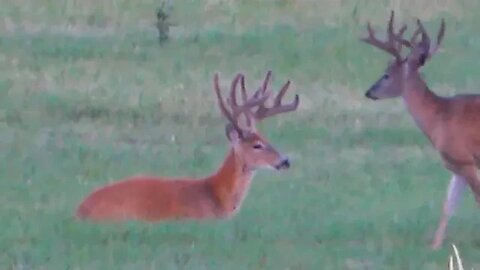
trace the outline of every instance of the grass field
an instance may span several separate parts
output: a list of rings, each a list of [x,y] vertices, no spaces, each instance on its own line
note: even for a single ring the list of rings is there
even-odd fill
[[[440,17],[446,17],[447,29],[443,50],[423,70],[431,88],[440,94],[478,93],[480,62],[480,2],[475,0],[408,0],[400,1],[362,0],[236,0],[173,1],[172,27],[169,41],[159,46],[154,25],[158,1],[96,0],[0,0],[0,269],[446,269],[452,242],[458,246],[468,269],[480,267],[480,244],[478,208],[469,194],[452,220],[444,248],[436,252],[429,251],[428,245],[438,220],[449,174],[442,166],[439,158],[407,113],[401,100],[373,102],[363,98],[364,91],[381,73],[388,57],[384,54],[359,42],[368,18],[376,26],[384,26],[391,7],[396,10],[399,20],[413,25],[413,18],[419,16],[430,30],[437,31]],[[266,122],[260,127],[270,140],[294,159],[291,170],[283,172],[260,171],[240,212],[232,220],[201,223],[128,224],[102,225],[79,222],[73,216],[76,204],[95,187],[135,174],[204,176],[217,168],[227,150],[224,125],[212,95],[212,75],[219,70],[224,86],[239,71],[245,71],[249,88],[256,87],[270,67],[274,73],[273,85],[276,89],[289,78],[293,81],[292,90],[302,97],[299,111]]]

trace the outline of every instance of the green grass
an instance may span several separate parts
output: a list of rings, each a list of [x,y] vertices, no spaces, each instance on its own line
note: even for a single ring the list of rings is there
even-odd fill
[[[449,176],[426,139],[415,126],[400,100],[373,102],[363,98],[364,91],[382,72],[387,56],[359,42],[357,38],[365,33],[364,24],[368,18],[377,26],[384,25],[390,8],[395,8],[400,19],[413,25],[413,18],[420,15],[429,29],[437,31],[442,15],[447,21],[447,30],[442,52],[423,70],[430,86],[439,94],[478,93],[480,63],[479,2],[474,0],[399,1],[307,0],[234,1],[230,0],[174,1],[173,20],[179,25],[171,30],[171,40],[162,46],[158,45],[153,13],[160,2],[49,0],[26,1],[1,0],[0,7],[0,269],[446,269],[451,242],[457,244],[467,269],[480,266],[477,208],[470,194],[464,199],[457,216],[452,219],[445,247],[437,252],[429,251],[428,245],[438,220]],[[283,173],[260,171],[240,212],[231,220],[201,223],[176,222],[148,225],[134,222],[117,225],[102,225],[79,222],[72,217],[75,207],[93,188],[134,174],[179,175],[203,176],[216,169],[227,149],[222,120],[212,94],[212,75],[220,70],[224,86],[239,71],[245,71],[249,88],[256,87],[270,67],[274,72],[273,87],[277,88],[289,78],[293,81],[292,90],[301,96],[301,108],[296,112],[264,122],[261,128],[270,141],[293,158],[293,168]]]

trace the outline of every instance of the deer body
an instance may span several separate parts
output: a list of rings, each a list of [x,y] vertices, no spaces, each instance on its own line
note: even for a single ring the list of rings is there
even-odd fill
[[[272,72],[268,72],[263,85],[252,97],[248,98],[245,87],[244,76],[240,74],[233,80],[228,101],[229,110],[220,92],[218,75],[214,76],[215,90],[221,112],[229,122],[226,126],[226,134],[230,144],[230,149],[225,159],[216,172],[209,176],[201,179],[185,178],[169,178],[150,176],[136,176],[101,187],[94,191],[81,202],[76,211],[76,216],[81,219],[87,219],[93,221],[121,221],[134,220],[154,222],[183,219],[198,220],[228,218],[233,216],[240,208],[251,184],[255,171],[260,168],[270,168],[278,170],[288,169],[290,165],[289,160],[277,151],[255,128],[255,122],[276,114],[296,110],[299,103],[298,94],[292,103],[285,105],[280,103],[290,83],[285,84],[275,99],[275,104],[268,109],[264,104],[271,93],[266,89]],[[237,104],[236,89],[239,82],[241,83],[243,105]],[[240,120],[241,115],[245,116],[246,122],[242,127]],[[256,112],[251,110],[257,108]]]
[[[430,90],[422,78],[419,76],[410,82],[406,82],[402,96],[407,109],[410,114],[418,126],[429,139],[433,145],[441,154],[445,161],[458,159],[458,162],[467,162],[467,160],[474,162],[476,155],[480,154],[480,117],[480,95],[458,95],[451,97],[445,97],[439,96]]]
[[[231,149],[224,162],[216,173],[203,179],[168,179],[150,176],[136,176],[101,188],[92,193],[78,208],[77,215],[82,218],[87,217],[93,220],[100,220],[105,219],[119,221],[135,219],[152,222],[169,219],[204,219],[230,217],[239,209],[248,191],[254,172],[244,169],[244,165],[235,155]]]
[[[445,168],[452,172],[452,176],[448,188],[441,216],[431,247],[437,249],[442,245],[449,219],[453,215],[466,186],[469,186],[476,199],[480,204],[480,180],[477,174],[477,170],[480,164],[480,95],[458,95],[450,97],[439,96],[430,90],[418,71],[436,52],[444,36],[445,24],[443,20],[437,37],[437,43],[432,46],[428,35],[421,22],[417,20],[418,27],[409,41],[402,38],[407,26],[404,26],[395,34],[393,27],[394,12],[392,11],[388,25],[386,41],[381,41],[375,37],[375,33],[368,23],[367,28],[369,36],[361,40],[392,55],[394,59],[387,67],[382,77],[370,87],[366,93],[366,97],[375,100],[402,97],[408,111],[418,126],[428,138],[442,158]],[[401,57],[402,46],[410,48],[410,53],[405,57]],[[421,35],[421,41],[416,42],[419,35]]]
[[[478,203],[480,201],[480,180],[477,174],[477,169],[480,164],[480,95],[457,95],[450,97],[441,97],[432,92],[420,77],[414,81],[406,84],[402,96],[407,109],[418,126],[428,138],[441,157],[446,168],[453,173],[448,187],[441,218],[431,247],[438,249],[441,245],[445,236],[448,221],[454,213],[468,183]]]

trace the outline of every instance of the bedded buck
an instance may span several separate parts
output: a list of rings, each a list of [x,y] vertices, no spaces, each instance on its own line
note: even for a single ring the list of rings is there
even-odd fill
[[[290,167],[289,159],[277,151],[255,128],[255,123],[268,117],[287,112],[296,110],[299,104],[299,98],[297,94],[291,103],[282,105],[282,100],[289,86],[289,80],[280,90],[271,107],[265,105],[271,93],[267,88],[271,75],[269,70],[262,85],[252,96],[248,97],[245,87],[245,76],[239,73],[232,82],[228,102],[223,101],[217,73],[214,78],[214,88],[220,111],[228,121],[226,128],[226,134],[230,144],[230,149],[219,169],[210,176],[201,179],[185,178],[173,178],[150,176],[139,176],[133,177],[101,187],[90,194],[78,207],[76,213],[77,217],[94,221],[115,221],[136,220],[150,222],[184,219],[192,219],[197,220],[227,218],[233,216],[240,208],[247,193],[256,169],[261,168],[286,169]],[[241,105],[238,101],[237,89],[239,83],[241,87]]]
[[[382,41],[377,38],[370,24],[367,25],[368,36],[361,40],[392,55],[393,59],[388,65],[380,79],[374,83],[366,93],[366,97],[374,100],[401,97],[409,112],[417,125],[429,139],[433,146],[441,155],[444,165],[452,174],[444,203],[441,217],[434,237],[431,246],[434,250],[440,248],[444,239],[448,222],[454,212],[468,184],[476,199],[480,203],[480,180],[477,174],[477,169],[480,164],[480,95],[457,95],[449,97],[440,96],[431,91],[418,71],[437,51],[445,33],[445,22],[442,20],[435,44],[431,42],[430,38],[420,20],[417,20],[417,28],[410,40],[404,39],[403,35],[407,27],[403,25],[396,33],[393,26],[394,14],[392,10],[388,25],[386,41]],[[403,58],[401,52],[402,47],[409,48],[409,53]]]

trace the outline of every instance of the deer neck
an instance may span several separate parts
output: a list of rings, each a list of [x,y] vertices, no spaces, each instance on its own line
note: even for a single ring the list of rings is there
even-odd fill
[[[430,139],[431,135],[438,123],[440,108],[442,105],[442,99],[430,90],[425,82],[419,74],[415,74],[414,77],[409,79],[404,82],[402,96],[408,110],[414,119],[417,125],[424,133],[428,135]]]
[[[248,168],[245,162],[240,156],[236,154],[234,150],[230,149],[225,160],[215,174],[209,178],[217,206],[221,213],[221,215],[231,215],[239,209],[249,189],[254,173],[254,169]]]

